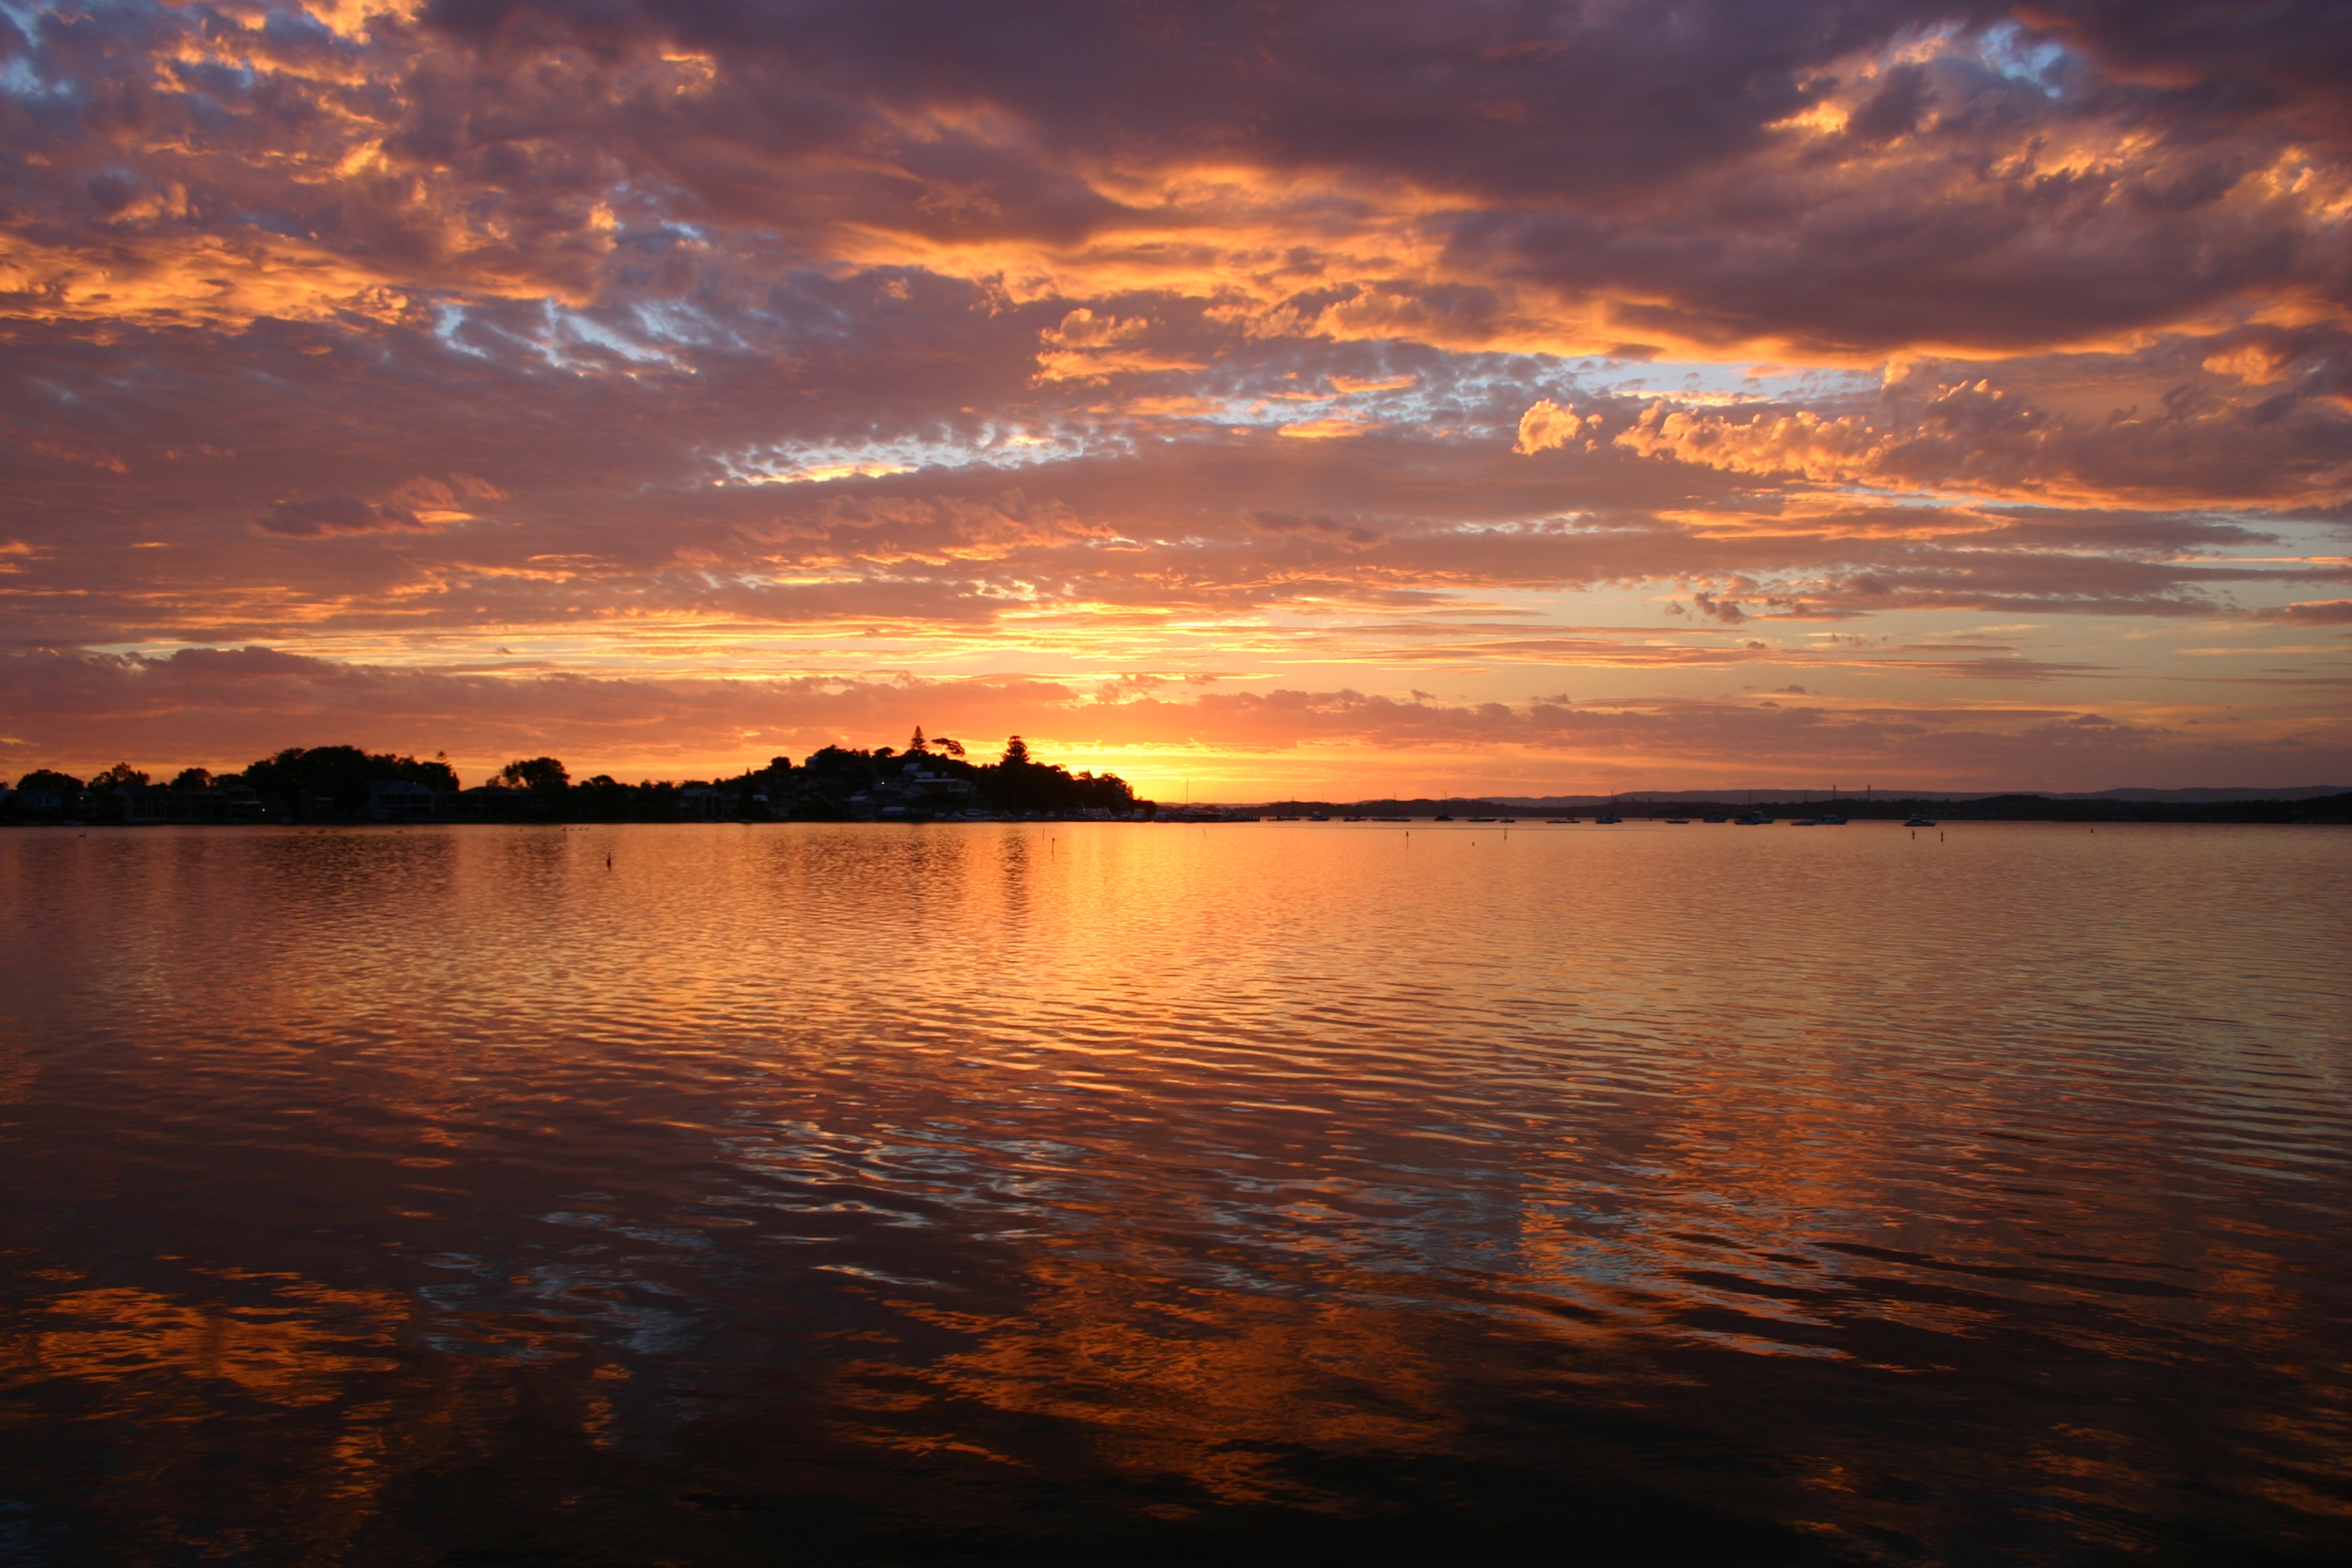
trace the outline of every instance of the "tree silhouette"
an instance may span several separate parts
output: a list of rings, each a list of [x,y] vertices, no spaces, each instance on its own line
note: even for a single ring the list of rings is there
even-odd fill
[[[543,795],[561,795],[569,785],[568,771],[559,760],[547,756],[509,762],[498,775],[500,781],[510,787],[525,788]]]
[[[191,766],[182,770],[171,781],[169,788],[174,792],[200,792],[211,786],[215,782],[214,775],[206,769],[200,766]]]
[[[89,787],[99,792],[125,786],[144,787],[150,783],[149,775],[142,771],[133,769],[126,763],[119,763],[92,778]]]
[[[27,793],[47,793],[68,797],[79,794],[84,787],[81,779],[54,770],[37,769],[20,777],[16,787],[18,791]]]
[[[437,790],[453,791],[458,786],[456,773],[443,759],[419,761],[411,756],[367,752],[354,746],[337,745],[310,748],[291,747],[247,766],[243,781],[266,797],[278,797],[288,808],[307,815],[321,798],[344,810],[365,805],[370,782],[390,779],[404,780]]]
[[[1000,762],[1000,765],[1008,769],[1020,769],[1031,765],[1031,757],[1025,742],[1021,736],[1015,734],[1010,737]]]

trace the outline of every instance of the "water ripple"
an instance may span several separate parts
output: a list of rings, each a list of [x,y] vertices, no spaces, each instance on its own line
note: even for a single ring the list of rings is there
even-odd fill
[[[4,1430],[92,1436],[9,1451],[19,1498],[105,1559],[233,1552],[435,1563],[476,1539],[446,1475],[490,1473],[563,1555],[562,1497],[605,1496],[582,1552],[629,1553],[687,1529],[698,1561],[753,1561],[796,1497],[880,1497],[892,1542],[989,1517],[1003,1539],[1109,1539],[1256,1509],[1369,1520],[1415,1487],[1538,1521],[1559,1502],[1735,1521],[1757,1560],[2083,1562],[2230,1549],[2320,1561],[2347,1542],[2352,1392],[2339,1356],[2352,1263],[2352,839],[2318,829],[1965,827],[1933,846],[1873,825],[1813,835],[1265,825],[1205,832],[1127,825],[244,831],[0,835],[6,975],[0,1046],[10,1274]],[[225,1489],[183,1479],[267,1457],[271,1481]],[[911,1465],[937,1483],[917,1501],[877,1479]]]

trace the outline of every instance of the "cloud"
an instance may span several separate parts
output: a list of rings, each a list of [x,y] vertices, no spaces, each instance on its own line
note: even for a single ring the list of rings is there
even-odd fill
[[[2341,293],[2333,222],[2345,118],[2291,30],[2327,26],[2291,5],[2230,29],[2189,12],[2140,29],[2103,7],[2042,6],[2019,39],[2002,5],[1699,5],[1672,28],[1627,10],[1547,5],[1433,19],[1425,5],[1302,5],[1282,17],[1217,3],[1142,26],[1067,5],[1032,5],[1023,47],[942,0],[774,8],[736,0],[691,6],[438,0],[414,27],[211,26],[185,9],[129,1],[102,14],[42,16],[22,58],[36,80],[88,84],[148,57],[138,114],[117,120],[104,93],[61,95],[39,123],[41,163],[20,170],[5,267],[16,310],[42,318],[203,322],[426,314],[449,297],[598,304],[727,295],[805,267],[912,263],[1117,327],[1139,290],[1216,303],[1258,327],[1457,346],[1789,343],[1864,353],[1928,343],[2003,351],[2075,344]],[[1078,379],[1195,363],[1174,351],[1075,341],[1044,345],[1036,374]],[[2166,52],[2157,37],[2216,36],[2211,59]],[[2016,64],[2037,36],[2058,46],[2041,76]]]
[[[1685,409],[1655,400],[1612,439],[1626,451],[1748,475],[1934,493],[2177,506],[2325,506],[2352,493],[2351,423],[2341,418],[2324,372],[2284,393],[2251,396],[2178,384],[2156,408],[2119,407],[2095,420],[2059,414],[1983,377],[1923,389],[1917,374],[1888,386],[1869,412],[1825,413],[1805,408],[1731,413]],[[2223,370],[2234,377],[2239,359],[2222,354]]]
[[[1324,514],[1301,515],[1255,510],[1246,515],[1249,527],[1261,533],[1276,536],[1305,536],[1338,542],[1350,548],[1368,548],[1380,542],[1382,536],[1372,529],[1343,521]]]
[[[1345,416],[1330,416],[1311,420],[1288,423],[1278,427],[1277,434],[1283,437],[1315,440],[1339,439],[1360,436],[1378,427],[1375,422]]]
[[[1727,626],[1738,626],[1749,618],[1735,599],[1718,600],[1711,594],[1704,590],[1694,592],[1694,603],[1702,615]]]
[[[1097,318],[1090,309],[1082,307],[1068,311],[1057,325],[1040,331],[1037,382],[1078,381],[1097,384],[1118,374],[1196,370],[1202,368],[1197,361],[1182,353],[1150,347],[1141,341],[1154,326],[1148,318]]]
[[[395,531],[420,531],[430,526],[415,511],[404,507],[373,504],[346,494],[305,500],[278,501],[256,520],[256,526],[266,533],[292,538],[308,538]]]
[[[1549,397],[1529,406],[1517,422],[1517,438],[1512,449],[1517,455],[1528,456],[1561,447],[1577,435],[1581,427],[1581,420],[1574,411],[1560,408]]]
[[[2262,612],[2257,618],[2297,625],[2329,625],[2352,624],[2352,599],[2332,599],[2295,603]]]

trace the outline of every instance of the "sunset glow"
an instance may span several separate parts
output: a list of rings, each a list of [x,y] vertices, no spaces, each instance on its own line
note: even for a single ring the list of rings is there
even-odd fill
[[[450,758],[467,784],[536,752],[626,779],[723,773],[830,744],[899,743],[913,725],[1119,773],[1160,800],[1800,786],[1962,789],[2315,784],[2352,779],[2352,115],[2323,43],[2340,9],[1970,5],[953,6],[897,0],[841,4],[104,0],[0,6],[0,770],[237,767],[281,747],[336,742]]]

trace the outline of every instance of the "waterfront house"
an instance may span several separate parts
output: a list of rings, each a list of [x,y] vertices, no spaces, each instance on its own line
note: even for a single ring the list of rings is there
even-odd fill
[[[369,781],[364,813],[366,819],[377,823],[429,820],[440,816],[438,794],[430,786],[404,780]]]
[[[679,807],[682,815],[689,818],[714,821],[726,820],[734,816],[734,797],[730,792],[710,786],[695,786],[682,791],[679,797]]]
[[[261,822],[267,814],[257,791],[241,783],[210,786],[202,790],[176,790],[169,792],[166,805],[169,822],[183,824],[227,824]]]
[[[169,806],[170,791],[163,787],[150,784],[121,784],[98,794],[96,801],[103,819],[125,825],[160,825],[170,820]]]

